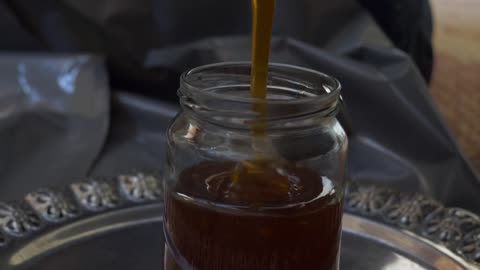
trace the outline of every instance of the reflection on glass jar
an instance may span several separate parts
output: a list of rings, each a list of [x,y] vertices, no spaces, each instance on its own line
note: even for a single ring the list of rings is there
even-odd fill
[[[166,269],[231,270],[284,270],[298,269],[331,270],[338,269],[338,257],[341,232],[342,206],[344,191],[344,174],[347,144],[345,132],[335,117],[340,105],[340,85],[335,79],[312,70],[286,65],[274,64],[270,66],[267,99],[251,99],[250,94],[250,63],[223,63],[196,68],[182,75],[179,93],[182,109],[168,130],[168,154],[165,181],[165,233],[167,241],[166,258]],[[252,128],[260,125],[265,131],[265,137],[252,132]],[[255,108],[264,107],[261,118]]]

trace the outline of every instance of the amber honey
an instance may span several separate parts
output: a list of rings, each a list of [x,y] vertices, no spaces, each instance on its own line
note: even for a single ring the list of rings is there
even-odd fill
[[[249,179],[242,179],[233,185],[231,175],[236,164],[212,163],[203,163],[183,171],[176,185],[166,198],[166,229],[169,236],[169,245],[177,256],[168,253],[166,257],[167,270],[269,270],[337,270],[337,254],[339,246],[342,210],[341,195],[330,180],[309,169],[284,166],[280,173],[274,168],[265,168],[260,172],[249,174]]]

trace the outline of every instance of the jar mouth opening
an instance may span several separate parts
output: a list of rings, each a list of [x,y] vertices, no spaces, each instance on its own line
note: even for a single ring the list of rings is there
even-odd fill
[[[250,96],[250,78],[251,62],[223,62],[196,67],[182,74],[181,79],[181,86],[179,92],[180,97],[187,96],[191,98],[209,98],[221,101],[227,101],[252,104],[287,105],[300,105],[304,103],[310,104],[315,103],[319,106],[326,106],[328,107],[337,102],[340,97],[341,85],[338,80],[321,72],[306,68],[286,64],[270,63],[269,68],[266,99],[254,98]]]
[[[270,64],[269,69],[266,99],[251,98],[250,80],[251,62],[226,62],[198,67],[184,73],[181,78],[181,85],[179,91],[180,103],[183,109],[197,119],[220,126],[237,129],[248,129],[255,123],[266,125],[268,129],[273,130],[288,125],[297,127],[306,123],[314,123],[320,119],[335,117],[340,107],[340,83],[331,76],[309,69],[283,64]]]

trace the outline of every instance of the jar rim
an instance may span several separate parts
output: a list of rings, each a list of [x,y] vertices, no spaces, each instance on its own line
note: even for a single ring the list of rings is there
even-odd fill
[[[236,62],[223,62],[210,64],[197,67],[184,72],[181,76],[181,81],[180,94],[195,97],[193,96],[200,95],[204,98],[211,98],[219,100],[225,100],[251,104],[256,103],[265,103],[273,105],[284,105],[293,104],[298,105],[304,103],[330,104],[336,102],[340,97],[340,93],[342,88],[341,84],[336,78],[321,72],[311,69],[288,64],[274,63],[269,63],[269,79],[273,70],[285,74],[288,72],[293,72],[297,74],[302,74],[313,77],[310,83],[311,88],[305,90],[309,90],[304,92],[304,96],[293,99],[262,99],[242,96],[242,97],[230,95],[210,90],[232,87],[250,87],[249,81],[244,83],[227,84],[208,87],[198,84],[198,75],[210,71],[225,68],[251,68],[251,62],[245,61],[238,61]],[[316,94],[312,92],[323,92],[320,94]],[[273,87],[269,83],[268,88]],[[248,79],[250,78],[250,74],[248,74]]]

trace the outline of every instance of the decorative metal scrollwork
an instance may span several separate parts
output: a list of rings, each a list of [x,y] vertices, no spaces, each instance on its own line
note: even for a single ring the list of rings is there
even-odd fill
[[[470,261],[474,262],[480,265],[480,229],[478,229],[473,231],[466,234],[465,235],[462,239],[457,248],[457,253],[461,254]]]
[[[450,209],[444,208],[433,212],[425,218],[422,228],[422,234],[432,240],[438,243],[441,243],[446,246],[453,249],[466,250],[463,246],[463,242],[469,242],[468,239],[472,239],[471,233],[480,229],[480,219],[477,215],[461,209],[453,208]],[[471,247],[466,249],[471,250]],[[470,236],[466,238],[468,234]],[[480,250],[476,251],[480,253]]]
[[[30,193],[25,197],[25,199],[29,206],[40,216],[45,220],[51,222],[63,222],[69,219],[76,217],[78,214],[78,207],[74,204],[64,194],[48,189],[40,189],[40,190]]]
[[[396,225],[401,228],[414,229],[420,226],[427,216],[441,207],[439,203],[432,199],[425,196],[416,194],[412,195],[403,195],[397,194],[394,199],[384,210],[382,214],[387,223]]]
[[[393,198],[394,194],[391,190],[385,188],[381,188],[372,186],[359,186],[351,184],[347,189],[346,198],[346,208],[351,211],[356,213],[360,213],[366,216],[373,216],[378,215],[384,211],[385,207],[390,204]]]
[[[415,233],[449,249],[455,253],[461,256],[468,261],[480,265],[480,217],[468,211],[456,208],[446,208],[442,206],[436,201],[423,195],[417,194],[404,194],[398,193],[386,188],[373,186],[359,186],[351,184],[347,189],[346,202],[346,211],[351,213],[376,219],[401,229],[405,229]]]
[[[119,204],[120,200],[115,188],[110,184],[104,181],[99,181],[91,180],[91,181],[80,183],[73,183],[70,187],[76,198],[78,202],[80,202],[81,206],[88,210],[97,212],[116,208]]]
[[[157,178],[152,175],[147,175],[142,173],[138,173],[134,175],[121,175],[117,178],[119,183],[120,188],[120,192],[129,200],[133,202],[142,203],[140,202],[155,201],[161,197],[161,193],[160,184]]]
[[[27,209],[23,209],[20,205],[0,203],[0,230],[7,235],[14,237],[23,237],[28,235],[31,233],[40,229],[41,225],[39,218],[32,212]]]

